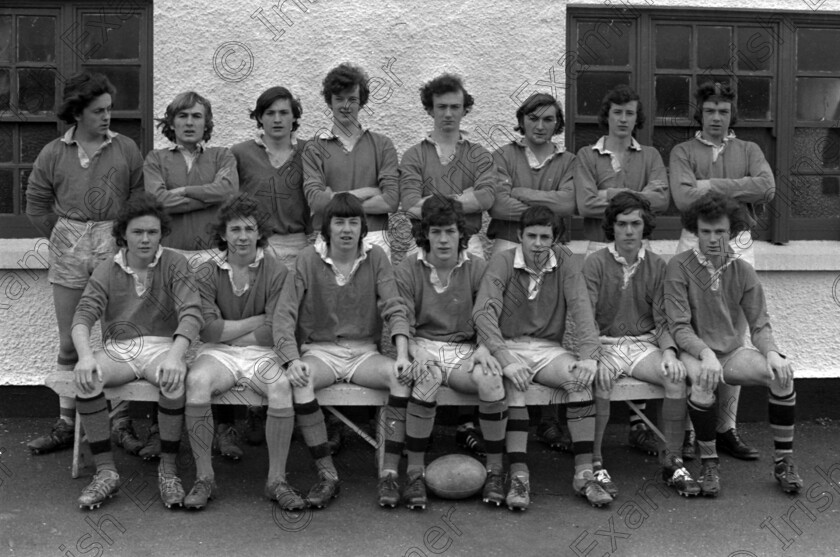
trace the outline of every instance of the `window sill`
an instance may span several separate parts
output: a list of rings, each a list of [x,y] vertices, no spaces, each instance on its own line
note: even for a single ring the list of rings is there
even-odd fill
[[[765,242],[756,242],[755,247],[756,253],[757,271],[840,271],[840,241],[795,241],[781,247]],[[32,239],[0,239],[0,269],[11,270],[24,268],[29,269],[46,269],[49,255],[48,244],[44,238]],[[677,245],[677,240],[656,240],[651,242],[653,251],[661,255],[667,260],[673,255]],[[585,255],[588,243],[585,241],[572,241],[567,245],[575,255]]]

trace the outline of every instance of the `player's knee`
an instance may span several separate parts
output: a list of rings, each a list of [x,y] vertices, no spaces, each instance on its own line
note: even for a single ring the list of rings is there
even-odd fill
[[[687,390],[685,382],[675,383],[670,381],[666,381],[663,385],[664,390],[666,398],[685,398]]]
[[[490,374],[485,374],[478,365],[473,371],[473,379],[476,385],[479,395],[482,400],[499,400],[505,395],[505,390],[501,376]]]
[[[270,406],[277,407],[286,407],[290,405],[292,400],[292,387],[288,379],[285,375],[280,375],[273,381],[267,384],[266,387],[268,401]]]
[[[200,404],[209,403],[211,398],[212,385],[209,376],[200,369],[192,368],[186,376],[185,385],[187,402],[191,404]]]

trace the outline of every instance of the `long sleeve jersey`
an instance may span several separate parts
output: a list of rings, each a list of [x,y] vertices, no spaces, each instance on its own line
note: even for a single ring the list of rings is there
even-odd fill
[[[153,150],[147,155],[144,168],[146,190],[162,203],[172,218],[171,233],[161,241],[164,246],[185,250],[201,250],[216,247],[212,228],[219,206],[239,190],[239,182],[235,159],[228,148],[206,147],[197,152],[190,170],[182,153],[176,148]],[[173,195],[170,190],[185,186],[187,197]],[[195,200],[202,203],[201,208],[194,208]]]
[[[587,257],[584,263],[583,272],[597,325],[601,335],[618,338],[626,336],[634,337],[652,333],[656,333],[657,343],[660,349],[676,348],[670,332],[664,304],[664,285],[666,265],[663,259],[650,251],[646,251],[632,275],[625,285],[625,268],[613,255],[608,248],[604,248]]]
[[[667,211],[670,201],[667,172],[663,164],[661,157],[655,148],[634,143],[635,147],[628,150],[623,167],[618,172],[613,168],[612,159],[609,153],[597,148],[604,143],[603,138],[597,144],[583,148],[578,151],[574,182],[576,193],[578,211],[584,218],[584,237],[590,241],[607,242],[601,225],[605,209],[614,195],[623,190],[631,190],[639,193],[649,201],[654,212],[661,213]]]
[[[366,187],[374,187],[379,189],[384,200],[392,213],[397,210],[399,201],[399,178],[397,153],[392,141],[382,134],[365,130],[351,151],[347,151],[337,137],[318,136],[308,142],[303,152],[304,192],[314,217],[313,224],[316,229],[320,226],[322,213],[332,196],[325,188],[330,188],[333,193],[345,192]],[[387,228],[388,214],[366,214],[369,230],[378,231]]]
[[[778,351],[772,333],[763,290],[754,269],[742,259],[737,259],[726,265],[715,278],[698,259],[694,251],[690,250],[676,255],[667,264],[665,283],[665,305],[672,335],[678,347],[698,359],[703,349],[710,348],[718,355],[729,353],[743,344],[742,332],[736,327],[739,307],[743,311],[749,325],[752,343],[764,355],[771,351]]]
[[[252,139],[234,145],[231,149],[237,164],[240,191],[253,195],[266,210],[270,218],[269,223],[272,234],[284,235],[298,233],[308,234],[312,231],[310,210],[303,191],[303,173],[302,154],[306,143],[298,141],[294,148],[294,152],[284,164],[277,168],[271,165],[266,148]]]
[[[444,166],[441,162],[435,144],[427,138],[411,147],[404,153],[400,166],[400,199],[403,209],[407,210],[415,206],[424,198],[431,195],[456,196],[471,188],[480,206],[480,212],[466,214],[466,227],[469,234],[476,234],[481,229],[481,212],[491,209],[494,199],[494,193],[498,177],[492,155],[482,146],[464,139],[458,141],[454,158]]]
[[[102,221],[115,220],[120,210],[130,199],[143,194],[143,159],[137,146],[131,138],[111,132],[110,143],[105,144],[88,162],[87,166],[82,166],[79,156],[80,147],[72,138],[72,127],[67,134],[48,143],[37,157],[29,176],[26,191],[26,213],[31,217],[48,217],[53,215],[79,221]]]
[[[442,284],[437,287],[432,281],[432,267],[415,253],[403,260],[396,270],[396,280],[399,291],[406,305],[411,336],[445,342],[466,342],[475,340],[475,331],[472,319],[472,309],[487,263],[482,259],[471,257],[467,254],[465,259],[451,271],[444,289]]]
[[[119,340],[148,336],[171,337],[181,335],[191,341],[196,339],[203,324],[201,301],[195,281],[186,258],[180,254],[164,249],[155,263],[147,270],[146,289],[142,294],[138,294],[134,278],[115,259],[120,253],[100,263],[93,272],[78,304],[73,319],[73,326],[81,324],[91,328],[100,318],[104,342],[112,338]]]
[[[314,246],[307,246],[297,258],[295,272],[289,286],[283,289],[273,317],[274,347],[282,365],[299,358],[299,347],[305,343],[318,342],[339,342],[343,339],[379,343],[383,322],[388,322],[392,338],[398,335],[408,336],[409,330],[405,305],[399,294],[391,265],[385,252],[379,246],[372,246],[344,286],[339,284],[334,271]]]
[[[473,312],[473,316],[479,343],[484,344],[504,367],[516,361],[505,345],[505,339],[527,336],[561,342],[565,333],[567,311],[571,311],[571,316],[575,324],[579,353],[581,359],[596,358],[600,345],[585,282],[579,268],[575,268],[569,254],[556,246],[554,250],[558,263],[556,268],[543,274],[538,293],[534,299],[529,299],[530,276],[525,270],[514,267],[515,249],[507,250],[497,254],[492,258],[483,277]]]
[[[574,175],[576,158],[573,154],[565,152],[554,154],[551,159],[539,168],[531,168],[526,153],[526,147],[519,142],[511,142],[495,152],[494,157],[499,178],[496,189],[494,204],[490,210],[491,220],[487,233],[489,238],[499,238],[513,242],[518,242],[518,226],[521,215],[529,205],[544,205],[553,211],[557,217],[568,217],[573,215],[575,208]]]
[[[205,324],[201,332],[201,339],[206,342],[219,342],[224,328],[224,320],[240,320],[260,315],[265,315],[265,323],[253,332],[259,346],[273,346],[272,321],[276,305],[289,272],[285,265],[279,261],[271,250],[265,250],[249,268],[251,277],[249,288],[239,296],[235,295],[229,271],[226,267],[226,259],[218,260],[214,258],[204,263],[195,273],[201,296],[203,317]]]
[[[755,226],[757,219],[754,205],[771,202],[775,194],[775,182],[772,169],[757,144],[732,137],[726,139],[724,148],[714,161],[714,149],[696,137],[673,147],[670,156],[670,185],[676,207],[683,213],[707,191],[721,192],[735,199],[745,207],[751,220],[750,226]],[[699,180],[710,180],[710,186],[708,190],[696,187]]]

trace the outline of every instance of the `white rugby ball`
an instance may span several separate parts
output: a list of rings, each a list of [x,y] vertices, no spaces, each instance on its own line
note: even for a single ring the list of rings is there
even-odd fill
[[[450,454],[438,458],[428,465],[425,472],[426,485],[432,493],[441,498],[448,499],[463,499],[474,495],[482,490],[487,475],[485,466],[474,458],[461,454]]]

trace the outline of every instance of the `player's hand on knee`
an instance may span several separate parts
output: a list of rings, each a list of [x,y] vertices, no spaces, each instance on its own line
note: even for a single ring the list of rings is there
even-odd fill
[[[663,353],[661,365],[661,371],[666,378],[673,383],[680,383],[685,381],[686,375],[686,368],[682,361],[677,358],[675,352],[671,349],[665,349]]]
[[[482,345],[477,348],[474,357],[475,363],[481,367],[485,375],[502,375],[502,366],[495,357],[490,354],[489,349]]]
[[[528,366],[522,363],[513,363],[504,367],[502,371],[503,375],[513,384],[514,388],[520,391],[525,391],[527,390],[533,374]]]
[[[614,377],[612,371],[609,367],[598,361],[595,379],[596,386],[599,391],[611,392],[614,382]]]
[[[583,390],[592,385],[598,371],[598,362],[593,359],[582,359],[574,363],[571,369],[576,371],[577,375],[577,381],[580,385],[580,389],[576,390]]]
[[[719,361],[715,355],[710,349],[705,349],[701,355],[700,366],[699,387],[708,391],[714,390],[718,385],[722,376],[722,367]]]
[[[308,364],[297,359],[289,363],[286,370],[290,384],[294,387],[300,388],[305,387],[309,383],[310,369]]]
[[[167,355],[163,362],[156,369],[156,377],[160,388],[165,392],[173,393],[179,391],[183,386],[187,370],[184,360],[178,357]]]
[[[777,352],[771,351],[766,356],[768,372],[772,375],[775,374],[778,378],[781,387],[786,389],[791,385],[794,378],[794,374],[792,366],[789,360]]]
[[[408,358],[398,356],[394,364],[394,371],[400,384],[405,385],[410,385],[414,379],[414,375],[412,365]]]
[[[76,364],[74,370],[75,377],[74,381],[77,389],[83,394],[91,394],[95,392],[98,386],[96,383],[101,383],[102,379],[101,370],[94,356],[84,358],[80,358]]]

